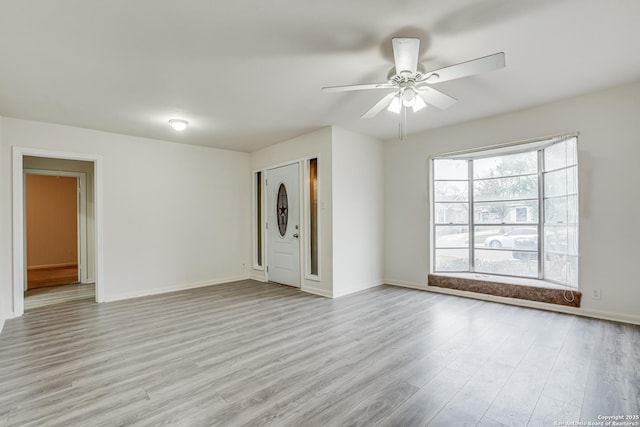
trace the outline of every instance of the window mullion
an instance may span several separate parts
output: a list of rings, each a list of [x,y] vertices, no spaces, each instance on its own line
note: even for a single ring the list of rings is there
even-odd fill
[[[545,219],[544,214],[544,150],[540,149],[538,152],[538,203],[539,207],[538,220],[538,279],[544,279],[544,233],[545,229],[544,224]]]
[[[430,211],[431,231],[430,256],[431,260],[430,271],[433,272],[437,271],[436,266],[436,248],[437,244],[436,239],[436,226],[437,218],[435,217],[436,213],[435,204],[436,206],[435,197],[435,182],[436,182],[434,170],[435,168],[435,159],[431,159],[429,166],[430,184]]]
[[[475,223],[474,214],[474,208],[473,179],[474,178],[473,171],[473,160],[468,160],[468,184],[469,188],[468,193],[468,201],[469,205],[468,209],[469,241],[469,272],[475,272],[475,256],[474,252],[475,248],[475,238],[474,227]]]

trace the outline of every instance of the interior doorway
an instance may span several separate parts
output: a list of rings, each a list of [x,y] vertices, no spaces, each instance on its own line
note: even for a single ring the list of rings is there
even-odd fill
[[[87,271],[87,238],[86,173],[80,172],[59,171],[36,169],[25,169],[25,187],[26,281],[25,291],[38,288],[88,282]]]
[[[91,298],[92,301],[101,302],[105,299],[102,287],[102,227],[101,220],[102,184],[101,180],[102,160],[101,156],[79,153],[70,153],[17,147],[13,147],[13,287],[13,317],[21,316],[27,306],[25,298],[37,295],[38,304],[54,304],[71,300]],[[80,189],[76,196],[76,208],[78,213],[75,219],[77,230],[76,256],[77,274],[75,283],[62,286],[36,288],[27,290],[29,271],[29,242],[27,218],[27,209],[28,177],[36,169],[40,175],[66,176],[70,177]],[[73,262],[68,259],[58,258],[49,265],[45,262],[30,264],[40,267],[72,267]],[[69,253],[72,243],[67,245],[66,255],[74,256],[74,250]],[[58,225],[59,228],[74,228],[69,221],[66,226]]]

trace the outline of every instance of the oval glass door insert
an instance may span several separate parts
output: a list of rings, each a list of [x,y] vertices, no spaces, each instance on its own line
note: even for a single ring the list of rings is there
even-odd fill
[[[280,236],[284,237],[286,233],[288,220],[288,198],[286,188],[284,184],[285,183],[281,183],[277,195],[277,201],[276,205],[277,209],[278,227]]]

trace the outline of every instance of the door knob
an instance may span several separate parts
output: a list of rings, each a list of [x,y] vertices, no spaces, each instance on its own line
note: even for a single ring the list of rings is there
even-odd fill
[[[295,238],[299,238],[299,234],[298,233],[294,233],[296,234],[293,234],[294,239]]]

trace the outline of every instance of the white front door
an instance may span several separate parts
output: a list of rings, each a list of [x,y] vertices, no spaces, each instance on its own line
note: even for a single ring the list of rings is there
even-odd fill
[[[267,170],[267,177],[267,262],[268,280],[277,283],[300,287],[300,241],[299,168],[298,163]]]

